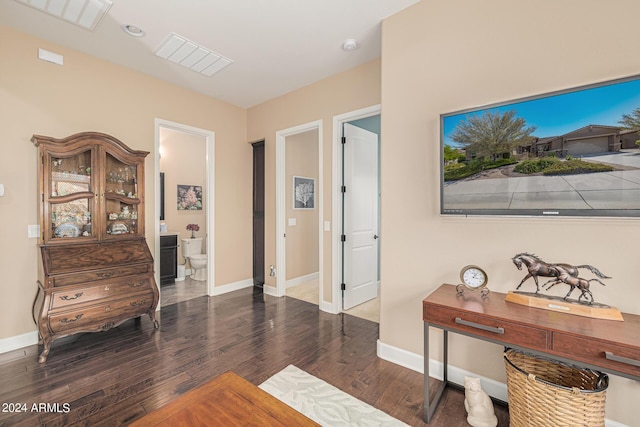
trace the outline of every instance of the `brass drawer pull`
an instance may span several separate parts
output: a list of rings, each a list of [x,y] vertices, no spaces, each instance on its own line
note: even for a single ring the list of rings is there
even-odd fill
[[[96,273],[97,276],[103,278],[108,278],[112,277],[115,273],[116,272],[100,272]]]
[[[141,300],[140,302],[136,301],[130,303],[130,306],[134,307],[143,306],[146,304],[146,300]]]
[[[109,289],[111,288],[107,285],[108,286],[105,286],[104,290],[107,291],[111,290]]]
[[[477,323],[464,320],[458,317],[455,318],[455,323],[458,324],[482,330],[499,334],[504,334],[504,328],[500,327],[493,327],[480,324]]]
[[[70,319],[68,318],[64,318],[60,320],[60,322],[65,324],[70,323],[72,323],[80,319],[83,315],[84,314],[79,314],[74,318]]]
[[[64,295],[59,297],[61,300],[66,301],[74,300],[82,296],[83,294],[83,292],[79,292],[75,294],[75,296]]]
[[[638,367],[640,367],[640,361],[635,359],[625,357],[621,356],[618,356],[610,352],[605,352],[605,358],[608,360],[614,361]]]
[[[134,288],[136,288],[144,285],[145,283],[144,281],[140,281],[140,282],[129,283],[129,287]]]
[[[115,326],[115,323],[113,322],[107,322],[105,323],[99,327],[100,330],[105,331]]]

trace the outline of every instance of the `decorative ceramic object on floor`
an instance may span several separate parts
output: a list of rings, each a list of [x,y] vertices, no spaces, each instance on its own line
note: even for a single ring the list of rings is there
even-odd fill
[[[467,415],[467,422],[474,427],[496,427],[498,422],[494,412],[492,401],[486,393],[482,390],[479,378],[464,376],[465,396],[464,404]]]

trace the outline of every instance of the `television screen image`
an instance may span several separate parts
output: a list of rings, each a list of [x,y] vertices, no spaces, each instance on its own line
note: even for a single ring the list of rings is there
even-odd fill
[[[640,217],[640,75],[627,78],[441,115],[441,215],[478,215],[628,217]]]

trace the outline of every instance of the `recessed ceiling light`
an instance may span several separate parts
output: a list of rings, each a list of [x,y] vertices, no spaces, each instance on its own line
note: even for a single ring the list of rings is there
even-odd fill
[[[141,28],[134,25],[122,25],[121,28],[128,34],[135,37],[143,37],[145,34],[144,30],[141,29]]]
[[[354,39],[348,39],[344,41],[342,45],[342,49],[346,51],[350,51],[354,50],[358,48],[358,44],[356,40]]]

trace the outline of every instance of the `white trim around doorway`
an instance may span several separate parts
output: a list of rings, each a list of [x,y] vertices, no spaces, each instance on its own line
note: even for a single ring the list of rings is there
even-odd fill
[[[372,106],[338,115],[333,117],[333,144],[332,171],[333,171],[331,192],[332,196],[332,221],[333,225],[332,238],[332,276],[331,280],[333,297],[330,309],[325,311],[333,313],[339,313],[342,311],[341,269],[342,271],[341,258],[341,241],[340,237],[342,216],[341,215],[342,209],[341,186],[342,179],[341,175],[342,169],[341,148],[342,132],[343,124],[356,120],[381,114],[381,104]]]
[[[320,309],[326,311],[323,296],[323,222],[323,143],[323,120],[319,120],[282,130],[276,132],[276,273],[276,287],[264,285],[264,293],[282,298],[286,292],[286,244],[285,240],[286,220],[285,216],[286,208],[285,204],[289,199],[285,193],[285,137],[317,129],[318,133],[318,179],[316,187],[316,197],[318,213],[319,253],[319,273],[318,271]]]
[[[206,223],[207,237],[206,241],[207,261],[207,295],[211,296],[215,294],[215,184],[215,132],[157,118],[154,125],[155,132],[154,137],[154,178],[155,188],[154,231],[153,235],[155,242],[154,247],[155,259],[154,263],[156,283],[160,283],[159,279],[160,269],[160,240],[159,236],[160,224],[160,172],[159,168],[160,156],[160,129],[164,128],[204,137],[206,144],[206,192],[205,196],[206,210]],[[158,304],[157,311],[162,307]]]

